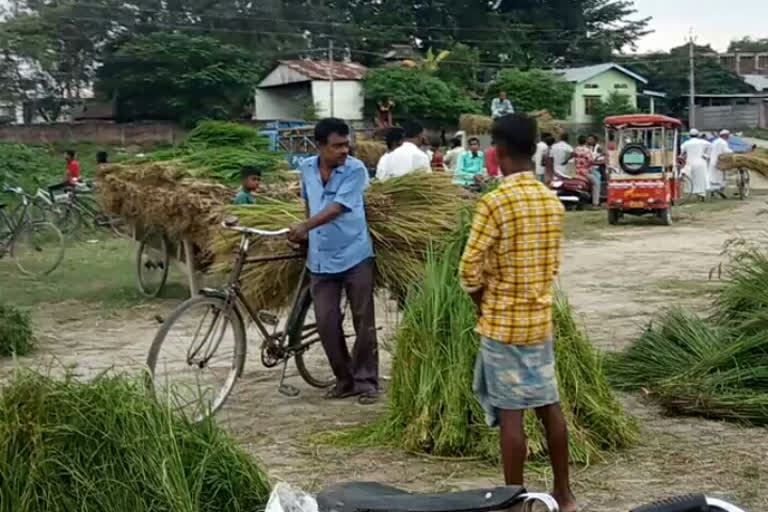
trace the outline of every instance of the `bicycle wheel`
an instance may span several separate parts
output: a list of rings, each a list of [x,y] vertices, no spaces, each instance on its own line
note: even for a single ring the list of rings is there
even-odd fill
[[[738,191],[740,200],[745,200],[749,197],[751,189],[750,179],[750,175],[749,170],[743,169],[739,169],[738,182]]]
[[[191,421],[198,422],[218,411],[226,401],[243,369],[246,356],[246,344],[245,331],[242,319],[236,308],[228,306],[224,298],[199,296],[187,300],[179,305],[158,331],[152,343],[147,359],[147,365],[151,377],[147,383],[154,392],[156,397],[171,404],[178,413]]]
[[[295,360],[297,369],[302,378],[311,386],[321,388],[329,387],[335,383],[335,378],[320,340],[311,296],[308,286],[302,292],[297,311],[293,329],[289,332],[288,341],[289,347],[296,349]],[[345,340],[348,346],[354,341],[354,330],[349,302],[343,292],[341,301],[342,321]]]
[[[64,242],[62,234],[53,224],[46,222],[28,222],[23,225],[16,234],[11,244],[10,253],[20,271],[24,274],[37,277],[47,275],[57,268],[63,258],[64,250]]]
[[[158,297],[166,282],[169,270],[170,259],[168,245],[165,236],[160,232],[153,230],[146,233],[142,239],[137,250],[136,264],[138,290],[147,297]]]
[[[675,202],[676,205],[683,205],[689,203],[693,196],[693,183],[691,179],[688,175],[684,174],[680,178],[680,196]]]
[[[80,213],[75,207],[70,204],[56,204],[51,208],[55,216],[55,224],[64,235],[69,236],[77,233],[82,223],[82,218]]]

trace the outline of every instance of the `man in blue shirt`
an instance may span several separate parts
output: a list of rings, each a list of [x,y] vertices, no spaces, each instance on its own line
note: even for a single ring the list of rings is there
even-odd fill
[[[349,128],[343,120],[327,117],[315,125],[315,137],[318,147],[318,156],[305,159],[300,166],[302,189],[307,219],[291,228],[289,239],[294,242],[309,241],[307,267],[310,273],[310,287],[314,303],[318,332],[336,379],[336,385],[326,394],[327,398],[336,399],[358,396],[360,403],[368,404],[376,402],[379,393],[378,372],[378,360],[373,293],[374,285],[374,253],[365,215],[364,192],[368,185],[368,171],[361,161],[349,156]],[[342,288],[347,293],[356,333],[356,340],[351,355],[345,343],[340,306]]]

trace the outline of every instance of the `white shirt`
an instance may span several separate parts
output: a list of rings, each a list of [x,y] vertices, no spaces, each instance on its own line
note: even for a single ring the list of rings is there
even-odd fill
[[[699,138],[693,138],[688,140],[681,145],[681,155],[686,156],[686,163],[689,164],[695,161],[708,158],[711,144],[707,141]]]
[[[399,177],[417,171],[422,171],[431,172],[431,162],[427,155],[411,142],[404,142],[403,144],[390,153],[381,168],[381,173],[377,170],[377,179],[384,180],[395,177]]]
[[[382,180],[384,175],[384,169],[386,168],[388,159],[392,152],[388,152],[381,156],[377,164],[376,173],[375,177],[380,180]]]
[[[444,164],[447,172],[455,172],[459,157],[464,152],[464,148],[462,146],[458,146],[446,152],[444,156]]]
[[[548,149],[548,146],[544,141],[537,142],[536,151],[533,157],[533,161],[535,165],[535,174],[538,176],[543,176],[545,173],[545,167],[542,161],[543,157]]]
[[[565,141],[560,141],[554,144],[553,144],[550,150],[550,155],[553,159],[553,164],[555,171],[565,174],[567,174],[567,164],[574,149]]]
[[[721,138],[719,138],[711,143],[710,162],[709,161],[710,170],[719,170],[719,157],[724,154],[728,154],[733,152],[730,148],[727,141]]]

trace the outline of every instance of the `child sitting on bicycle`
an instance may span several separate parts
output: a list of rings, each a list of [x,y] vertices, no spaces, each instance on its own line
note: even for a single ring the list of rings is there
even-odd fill
[[[241,168],[241,188],[237,193],[233,201],[233,204],[240,205],[253,204],[254,202],[253,193],[258,191],[260,186],[261,172],[256,166],[250,165],[246,165]]]

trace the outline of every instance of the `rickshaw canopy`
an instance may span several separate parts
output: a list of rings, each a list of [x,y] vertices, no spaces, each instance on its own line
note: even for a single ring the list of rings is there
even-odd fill
[[[607,127],[614,128],[646,128],[656,126],[670,128],[678,128],[682,126],[681,120],[666,116],[653,114],[631,114],[629,115],[611,116],[606,118],[604,122]]]

